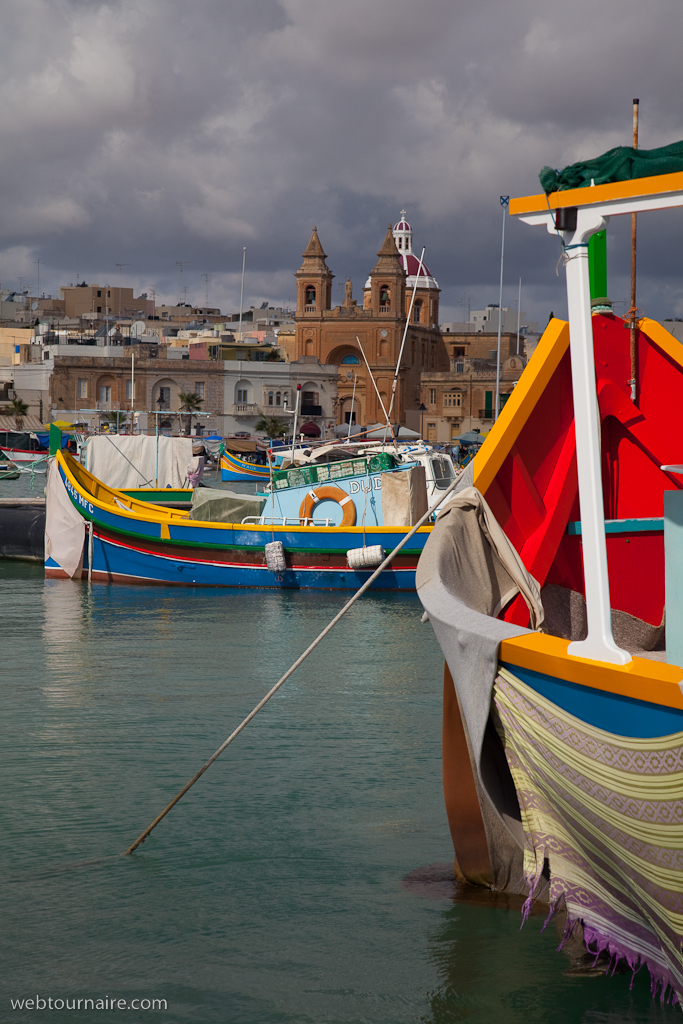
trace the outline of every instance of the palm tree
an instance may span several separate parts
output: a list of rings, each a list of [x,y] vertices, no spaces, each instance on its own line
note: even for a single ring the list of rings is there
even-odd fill
[[[203,400],[196,392],[190,392],[186,393],[180,392],[179,396],[181,412],[187,413],[186,428],[186,435],[190,436],[191,430],[191,424],[192,414],[200,410]]]
[[[102,422],[106,422],[109,426],[116,426],[118,431],[128,423],[128,412],[124,410],[119,411],[112,411],[102,414],[101,417]]]
[[[276,438],[286,435],[288,431],[288,424],[284,421],[280,420],[275,417],[262,417],[260,421],[256,424],[255,431],[264,433],[270,438]]]
[[[23,417],[27,415],[29,410],[29,406],[19,398],[15,398],[2,410],[4,415],[13,416],[15,421],[15,426],[19,432],[23,427]]]

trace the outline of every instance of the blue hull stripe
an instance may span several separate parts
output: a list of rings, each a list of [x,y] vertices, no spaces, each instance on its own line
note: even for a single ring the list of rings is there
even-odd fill
[[[373,570],[357,571],[342,567],[297,567],[276,575],[263,565],[235,564],[191,560],[155,553],[151,554],[137,547],[103,538],[95,533],[94,542],[93,574],[103,573],[133,581],[173,584],[233,587],[268,587],[288,589],[311,588],[356,590],[368,579]],[[410,591],[415,589],[415,569],[388,569],[373,583],[372,589],[384,589]]]
[[[678,710],[572,683],[509,663],[501,662],[503,666],[533,689],[566,712],[595,727],[622,737],[651,738],[670,735],[683,731],[683,710]]]

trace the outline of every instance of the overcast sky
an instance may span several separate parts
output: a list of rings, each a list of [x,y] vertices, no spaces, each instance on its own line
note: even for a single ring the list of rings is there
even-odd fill
[[[641,145],[648,149],[683,138],[683,6],[676,0],[280,0],[0,0],[0,285],[36,289],[39,258],[42,292],[79,280],[116,284],[121,270],[123,283],[176,303],[181,260],[187,302],[205,303],[205,273],[210,273],[209,302],[226,310],[238,306],[242,248],[247,247],[245,303],[294,301],[293,274],[315,223],[335,277],[334,301],[342,301],[344,278],[351,276],[357,299],[388,224],[406,208],[417,248],[426,245],[426,259],[442,290],[442,319],[462,319],[461,299],[476,307],[497,300],[501,226],[500,194],[523,195],[539,192],[538,172],[545,163],[558,168],[630,141],[632,97],[641,98]],[[683,213],[640,216],[638,304],[653,317],[683,316]],[[528,318],[542,321],[565,310],[563,276],[556,276],[557,240],[508,219],[504,304],[514,304],[521,275]],[[609,231],[608,291],[617,302],[628,295],[628,225],[613,221]]]

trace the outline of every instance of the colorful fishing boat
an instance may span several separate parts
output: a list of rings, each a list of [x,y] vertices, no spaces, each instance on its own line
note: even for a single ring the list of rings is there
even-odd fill
[[[6,458],[19,465],[28,465],[43,462],[48,454],[47,448],[30,431],[0,431],[0,451]]]
[[[683,172],[513,200],[511,213],[560,235],[566,262],[569,324],[553,319],[493,429],[434,528],[418,567],[417,589],[445,656],[443,739],[444,792],[456,856],[455,873],[477,884],[527,895],[526,912],[536,898],[566,912],[566,936],[581,930],[589,951],[608,965],[623,959],[634,969],[647,964],[654,989],[677,1000],[683,993],[683,603],[678,595],[683,559],[683,449],[677,415],[683,401],[683,346],[654,320],[639,319],[633,361],[624,322],[608,313],[591,317],[587,242],[613,216],[683,205]]]
[[[252,463],[231,452],[224,449],[220,456],[220,464],[221,480],[225,482],[247,482],[252,481],[265,485],[269,482],[270,474],[268,466],[263,466]]]
[[[407,456],[385,453],[355,457],[274,472],[274,487],[267,499],[254,499],[201,489],[202,511],[194,505],[190,513],[146,503],[105,485],[67,454],[59,451],[48,484],[48,511],[46,529],[46,576],[59,577],[88,574],[95,580],[195,585],[354,589],[360,586],[428,508],[425,462],[438,457],[440,474],[436,491],[446,490],[455,477],[452,465],[446,457],[425,451]],[[417,561],[431,526],[421,527],[385,572],[372,584],[379,589],[414,590]],[[230,521],[231,513],[246,502],[258,505],[257,514],[241,515],[238,521]],[[55,536],[67,539],[67,554],[62,558]],[[91,534],[86,545],[84,527],[88,522]],[[50,524],[51,508],[55,509],[55,526]]]

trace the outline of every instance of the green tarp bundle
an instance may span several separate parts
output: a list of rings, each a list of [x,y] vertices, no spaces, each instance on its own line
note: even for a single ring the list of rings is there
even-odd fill
[[[683,141],[653,150],[638,150],[628,147],[617,147],[594,159],[573,164],[560,171],[545,166],[539,174],[539,179],[546,194],[553,192],[577,188],[590,187],[592,182],[597,185],[683,171]]]
[[[240,494],[226,490],[201,487],[193,489],[192,500],[192,507],[189,518],[193,520],[213,522],[228,522],[239,523],[247,516],[260,516],[267,499],[245,494]]]

